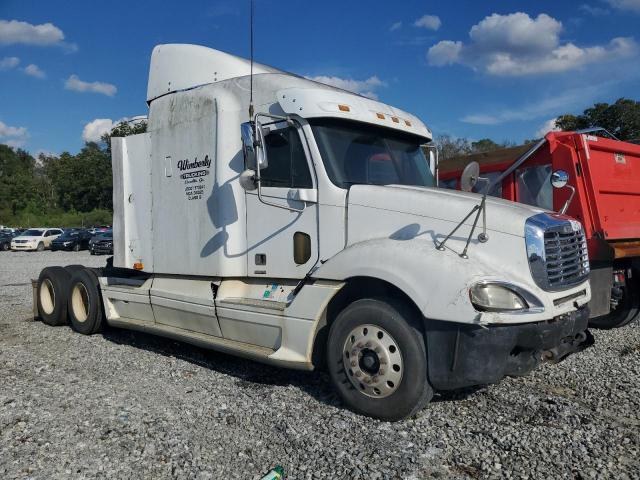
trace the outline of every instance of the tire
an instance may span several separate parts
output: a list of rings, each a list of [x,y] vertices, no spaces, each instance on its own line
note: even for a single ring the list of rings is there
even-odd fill
[[[85,266],[77,264],[71,264],[73,265],[68,265],[64,267],[63,268],[69,273],[70,277],[76,272],[86,268]]]
[[[628,282],[625,288],[624,296],[616,309],[605,315],[589,319],[589,326],[594,328],[607,329],[619,328],[624,326],[639,318],[640,318],[640,291],[638,290],[640,286],[637,282]]]
[[[95,255],[95,252],[92,248],[90,251],[90,255]]]
[[[44,251],[45,247],[43,242],[40,242],[37,246],[36,251],[40,252]]]
[[[396,421],[413,415],[425,406],[433,396],[433,390],[428,381],[427,358],[424,339],[417,315],[403,303],[390,298],[357,300],[341,311],[331,326],[327,342],[327,360],[329,373],[334,387],[346,405],[357,413],[388,421]]]
[[[70,275],[63,267],[47,267],[41,271],[38,281],[37,288],[37,304],[39,316],[45,324],[52,326],[57,326],[66,324],[68,320],[67,309],[67,304],[69,288]]]
[[[75,243],[73,247],[73,251],[76,252],[80,251],[80,245],[79,243]]]
[[[2,245],[2,250],[5,251],[9,251],[10,249],[10,245],[5,243],[5,244]]]
[[[99,332],[102,329],[104,320],[104,312],[98,279],[96,275],[90,270],[85,267],[74,272],[71,276],[68,301],[69,322],[74,330],[82,334],[89,335]]]

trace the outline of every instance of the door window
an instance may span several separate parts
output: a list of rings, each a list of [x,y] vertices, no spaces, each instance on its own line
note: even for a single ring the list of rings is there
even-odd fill
[[[519,202],[553,211],[553,188],[550,182],[552,170],[551,165],[541,165],[519,170],[516,171],[516,176]]]
[[[260,171],[262,186],[267,187],[298,188],[313,188],[311,177],[306,156],[297,130],[293,126],[269,132],[264,138],[268,162],[268,167]]]

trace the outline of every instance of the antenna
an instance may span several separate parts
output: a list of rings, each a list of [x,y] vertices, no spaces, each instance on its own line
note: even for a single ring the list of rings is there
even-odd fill
[[[253,73],[254,51],[254,0],[250,0],[250,91],[249,114],[249,121],[253,121],[254,114],[253,97]]]

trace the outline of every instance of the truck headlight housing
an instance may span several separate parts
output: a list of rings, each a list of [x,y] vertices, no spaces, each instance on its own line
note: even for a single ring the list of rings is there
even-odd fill
[[[522,295],[509,286],[498,283],[481,282],[472,286],[470,290],[470,298],[473,305],[477,310],[484,311],[495,311],[499,312],[520,311],[529,309],[529,305]]]

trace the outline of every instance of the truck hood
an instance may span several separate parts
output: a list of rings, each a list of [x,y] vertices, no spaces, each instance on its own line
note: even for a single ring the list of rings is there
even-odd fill
[[[354,185],[349,189],[348,206],[359,206],[413,215],[436,220],[450,222],[452,228],[456,225],[470,212],[474,205],[479,205],[482,196],[478,194],[456,191],[447,189],[396,185],[379,186],[371,185]],[[531,216],[546,211],[541,209],[492,197],[487,197],[486,208],[487,230],[500,232],[523,237],[525,221]],[[475,217],[475,213],[465,221],[465,225],[472,225]],[[482,228],[482,219],[478,220],[478,228]],[[449,232],[435,232],[441,234],[445,234]]]

